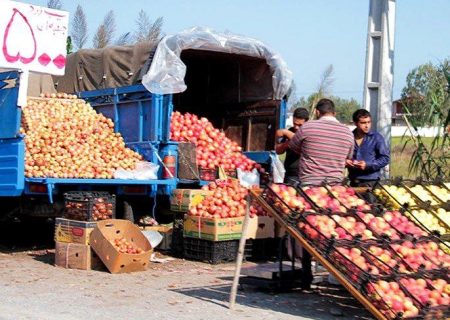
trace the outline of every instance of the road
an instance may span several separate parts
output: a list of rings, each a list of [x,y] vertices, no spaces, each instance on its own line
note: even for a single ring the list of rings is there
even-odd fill
[[[314,287],[311,293],[296,292],[272,294],[253,287],[246,286],[239,293],[236,310],[232,311],[226,308],[234,269],[234,264],[212,265],[178,259],[165,263],[151,263],[147,271],[138,273],[113,275],[105,271],[85,271],[65,269],[53,265],[53,249],[35,250],[14,250],[0,248],[0,319],[159,319],[215,320],[244,319],[272,320],[277,319],[319,319],[323,320],[340,319],[370,319],[370,315],[362,308],[360,304],[344,291],[323,287]],[[343,312],[343,316],[333,316],[336,307]]]

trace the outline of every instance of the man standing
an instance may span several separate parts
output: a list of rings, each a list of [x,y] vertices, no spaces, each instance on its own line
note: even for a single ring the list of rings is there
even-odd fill
[[[289,141],[286,137],[282,136],[279,143],[276,144],[275,150],[277,154],[281,154],[286,153],[284,164],[284,167],[286,171],[285,174],[284,182],[287,183],[298,181],[298,167],[299,155],[294,152],[288,148]],[[294,110],[293,117],[293,126],[288,130],[294,134],[303,124],[309,120],[309,113],[307,109],[303,108],[298,108]],[[279,133],[282,135],[282,132]]]
[[[283,133],[290,141],[287,146],[292,150],[300,155],[298,170],[299,168],[298,176],[302,185],[320,185],[323,181],[330,184],[342,182],[344,175],[344,170],[348,159],[353,158],[354,138],[350,130],[336,119],[335,107],[333,101],[329,99],[322,99],[317,103],[316,110],[316,115],[318,120],[307,121],[295,134],[287,130],[283,130]]]
[[[353,132],[354,138],[354,151],[352,160],[347,161],[347,165],[349,172],[349,177],[351,182],[351,186],[372,187],[380,178],[382,168],[389,164],[390,160],[390,152],[383,137],[377,132],[371,130],[371,116],[370,112],[364,109],[358,109],[353,115],[353,120],[356,127]]]
[[[354,139],[350,130],[336,119],[335,107],[333,101],[329,99],[321,99],[316,106],[316,116],[319,120],[311,120],[301,126],[295,134],[288,130],[280,130],[279,135],[284,135],[289,139],[288,148],[299,154],[298,178],[302,185],[319,185],[323,182],[332,183],[337,183],[343,181],[343,174],[347,159],[352,159]],[[311,257],[307,251],[303,249],[302,266],[302,288],[308,289],[313,279],[311,268]]]

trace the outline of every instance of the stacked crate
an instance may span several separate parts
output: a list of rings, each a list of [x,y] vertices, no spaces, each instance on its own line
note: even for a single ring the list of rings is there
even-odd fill
[[[102,268],[103,264],[90,247],[90,235],[96,226],[97,221],[115,218],[115,196],[104,192],[69,192],[64,195],[65,206],[63,218],[57,218],[55,224],[55,265],[65,268],[87,270],[96,270]]]

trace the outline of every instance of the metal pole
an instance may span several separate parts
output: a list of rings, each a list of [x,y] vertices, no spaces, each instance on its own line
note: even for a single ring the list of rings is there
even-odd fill
[[[373,126],[385,139],[389,147],[391,143],[391,133],[393,90],[394,45],[395,19],[396,0],[370,0],[366,57],[366,62],[364,92],[364,108],[370,111],[372,115]],[[387,167],[384,173],[385,177],[389,177],[389,170]]]

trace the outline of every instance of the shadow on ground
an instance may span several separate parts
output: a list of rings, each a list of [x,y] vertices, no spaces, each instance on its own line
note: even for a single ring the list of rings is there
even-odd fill
[[[239,289],[236,308],[239,312],[239,305],[260,309],[264,309],[270,312],[275,312],[283,314],[289,314],[294,316],[325,320],[332,319],[372,319],[371,315],[364,309],[362,305],[351,296],[343,289],[320,287],[316,287],[310,292],[293,291],[289,293],[275,294],[270,294],[262,291],[257,288],[245,286],[243,291]],[[172,291],[197,299],[224,307],[228,309],[228,304],[231,285],[212,285],[203,287],[194,287],[178,289],[172,289]]]

